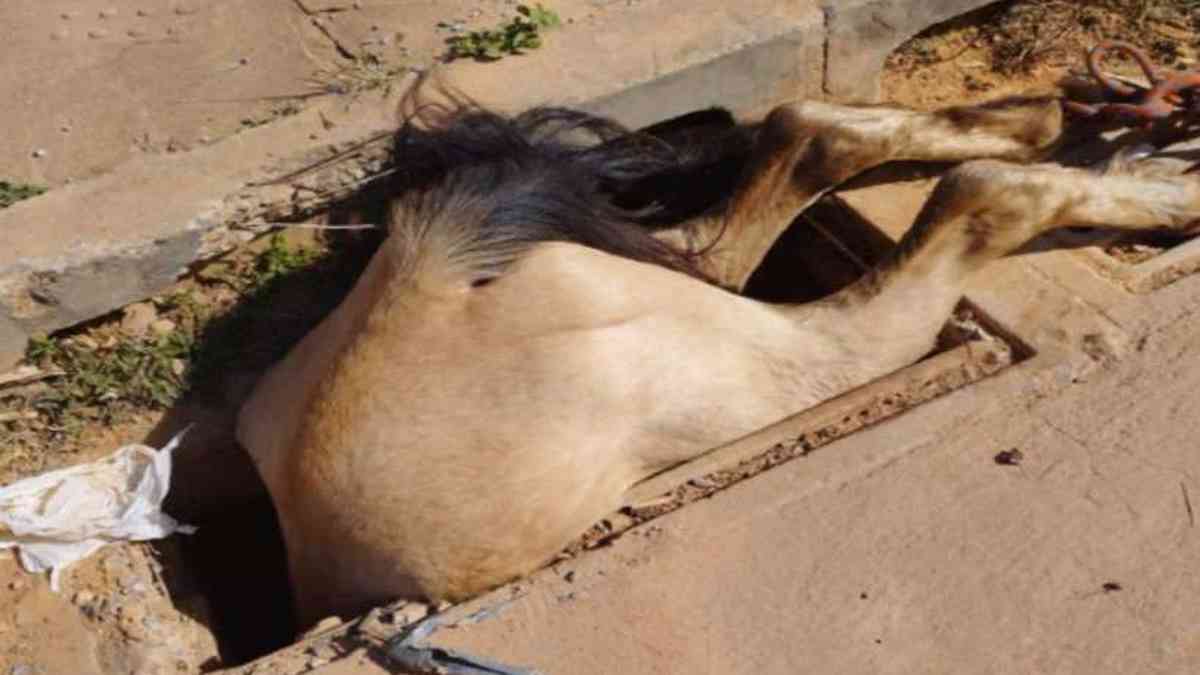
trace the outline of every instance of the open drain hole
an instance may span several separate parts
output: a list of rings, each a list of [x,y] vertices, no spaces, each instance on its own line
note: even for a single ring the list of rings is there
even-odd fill
[[[795,219],[791,225],[778,239],[747,283],[745,295],[760,300],[785,303],[806,303],[826,297],[857,281],[866,271],[881,261],[894,246],[890,238],[837,196],[829,195],[819,200]]]
[[[204,599],[209,628],[217,641],[222,667],[240,665],[287,646],[295,640],[295,623],[284,547],[275,512],[269,498],[265,496],[236,504],[223,514],[203,520],[193,535],[179,538],[182,561]]]

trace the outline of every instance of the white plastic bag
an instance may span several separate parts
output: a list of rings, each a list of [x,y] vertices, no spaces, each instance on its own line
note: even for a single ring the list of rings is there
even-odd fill
[[[166,537],[175,532],[191,534],[196,528],[178,523],[160,509],[169,489],[173,452],[182,436],[181,432],[161,451],[142,445],[124,446],[106,458],[28,478],[0,489],[0,550],[16,547],[22,567],[32,573],[51,572],[51,589],[59,590],[60,573],[67,566],[90,555],[107,544],[119,541],[138,541]]]

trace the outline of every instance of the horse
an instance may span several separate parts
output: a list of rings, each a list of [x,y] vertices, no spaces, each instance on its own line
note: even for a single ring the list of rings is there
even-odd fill
[[[758,122],[739,123],[723,109],[699,111],[685,131],[635,130],[578,110],[545,106],[506,116],[456,94],[411,106],[393,141],[394,172],[387,180],[388,235],[345,300],[262,377],[239,414],[237,436],[253,459],[278,512],[299,621],[308,625],[328,615],[349,616],[394,599],[459,602],[532,572],[622,503],[622,496],[642,479],[919,360],[931,350],[942,325],[981,269],[1048,231],[1068,226],[1193,232],[1200,213],[1200,179],[1175,160],[1131,155],[1098,171],[1045,161],[1064,143],[1071,125],[1062,100],[1031,96],[925,112],[893,106],[801,101],[778,106]],[[851,285],[809,303],[772,303],[744,296],[747,280],[794,218],[823,195],[871,168],[896,161],[950,163],[907,233],[884,259]]]

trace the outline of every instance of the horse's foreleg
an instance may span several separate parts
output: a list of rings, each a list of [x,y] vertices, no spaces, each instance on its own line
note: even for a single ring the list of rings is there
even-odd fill
[[[740,290],[773,244],[797,214],[827,192],[860,172],[893,160],[960,161],[977,158],[995,158],[1022,161],[1032,160],[1053,147],[1062,135],[1062,106],[1054,99],[1015,99],[982,106],[951,108],[932,113],[885,107],[856,107],[814,102],[789,104],[775,109],[764,121],[741,180],[723,217],[697,223],[688,231],[671,235],[693,250],[705,251],[700,260],[702,269],[723,286]]]
[[[1190,231],[1200,215],[1200,176],[1177,173],[1182,166],[1173,167],[1171,174],[1144,171],[1135,166],[1130,173],[1104,175],[1052,165],[1020,165],[982,159],[956,167],[941,180],[910,229],[886,261],[855,284],[819,303],[846,323],[843,334],[860,344],[864,356],[881,359],[884,372],[910,363],[931,349],[942,324],[963,294],[969,280],[988,263],[1015,250],[1033,238],[1058,227],[1078,225],[1137,230],[1167,228]]]

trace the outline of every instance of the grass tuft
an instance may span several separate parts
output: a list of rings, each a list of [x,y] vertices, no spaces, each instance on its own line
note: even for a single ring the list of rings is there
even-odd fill
[[[16,183],[0,180],[0,209],[6,208],[20,201],[37,196],[46,192],[47,188],[39,185]]]
[[[471,58],[481,61],[495,61],[507,55],[521,54],[528,50],[540,48],[542,41],[542,31],[561,25],[561,20],[557,13],[538,4],[534,6],[517,5],[517,16],[493,29],[474,31],[450,37],[446,40],[449,50],[447,58],[451,60],[458,58]]]

